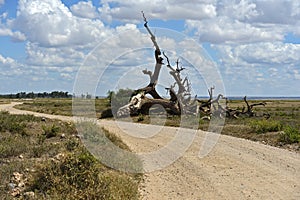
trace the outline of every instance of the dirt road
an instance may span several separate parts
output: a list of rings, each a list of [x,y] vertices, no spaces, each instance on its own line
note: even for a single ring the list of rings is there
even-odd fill
[[[214,149],[204,158],[199,158],[198,154],[206,133],[198,130],[196,136],[189,149],[185,152],[181,158],[169,166],[160,170],[145,174],[145,180],[140,189],[143,199],[155,200],[156,199],[188,199],[192,200],[239,199],[273,199],[296,200],[300,199],[300,154],[250,141],[223,135],[221,135]],[[125,143],[127,143],[134,152],[152,152],[161,148],[167,144],[176,134],[177,128],[149,126],[145,129],[152,130],[159,129],[158,134],[148,137],[147,133],[140,138],[135,137],[138,133],[142,135],[141,128],[145,128],[146,125],[126,123],[118,125],[112,121],[99,121],[99,124],[122,138]],[[0,110],[7,110],[12,113],[19,114],[23,113],[52,118],[57,118],[61,120],[72,120],[72,117],[56,116],[17,110],[11,107],[15,104],[8,105],[0,105]],[[135,136],[130,136],[133,132]]]

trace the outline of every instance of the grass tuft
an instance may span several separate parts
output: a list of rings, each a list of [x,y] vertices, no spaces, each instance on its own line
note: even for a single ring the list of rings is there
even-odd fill
[[[284,129],[283,133],[280,134],[279,142],[281,142],[285,144],[287,144],[300,143],[300,131],[297,129],[291,126],[286,126]]]
[[[282,130],[283,125],[279,122],[281,121],[269,120],[263,119],[261,120],[251,120],[250,123],[251,128],[257,133],[260,134],[270,132],[276,132]]]
[[[46,138],[56,137],[58,133],[60,130],[61,129],[57,126],[53,124],[50,126],[42,126],[43,132],[44,130],[44,136],[45,134]]]

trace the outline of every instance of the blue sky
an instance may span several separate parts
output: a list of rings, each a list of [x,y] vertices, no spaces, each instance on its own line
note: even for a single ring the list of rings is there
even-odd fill
[[[149,78],[140,72],[144,67],[152,71],[154,59],[149,52],[127,53],[134,52],[139,48],[153,47],[143,28],[142,10],[146,13],[150,27],[161,27],[181,33],[194,40],[194,43],[188,43],[167,35],[159,35],[164,31],[157,28],[153,28],[162,49],[175,53],[171,60],[174,65],[176,59],[175,55],[186,55],[189,59],[197,61],[191,55],[200,58],[204,53],[194,46],[200,45],[209,55],[209,59],[217,66],[213,69],[208,68],[205,63],[193,63],[198,70],[199,76],[195,76],[195,72],[187,63],[181,62],[186,67],[185,74],[191,78],[193,88],[198,95],[206,95],[207,88],[222,81],[227,96],[243,95],[254,96],[300,96],[300,2],[296,0],[147,0],[95,0],[91,1],[69,0],[0,0],[0,93],[37,92],[60,90],[73,92],[79,70],[88,69],[87,63],[92,66],[92,57],[97,51],[97,67],[87,73],[88,79],[95,79],[98,88],[88,87],[86,92],[103,94],[108,90],[113,90],[120,87],[132,87],[133,80],[141,79],[139,84],[147,84]],[[123,71],[116,72],[108,67],[107,63],[98,61],[108,58],[115,59]],[[186,45],[181,47],[185,51],[178,54],[178,48],[173,49],[173,43]],[[117,45],[112,42],[104,42],[119,34]],[[104,49],[93,49],[103,43],[107,44]],[[202,79],[213,79],[205,84],[196,78]],[[162,72],[161,79],[168,76],[168,72]],[[127,76],[115,76],[127,72]],[[106,78],[100,75],[104,70]],[[164,84],[172,84],[170,79]],[[123,83],[118,87],[116,82]],[[128,82],[120,81],[120,77]],[[122,57],[125,51],[128,55]],[[220,74],[212,77],[211,74]]]

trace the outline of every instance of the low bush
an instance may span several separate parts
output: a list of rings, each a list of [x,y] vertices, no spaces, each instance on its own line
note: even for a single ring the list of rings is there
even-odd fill
[[[250,126],[254,131],[255,132],[259,134],[270,132],[274,132],[282,130],[282,125],[279,121],[271,120],[261,119],[263,120],[251,120],[250,122]]]
[[[101,118],[102,119],[106,118],[110,118],[114,116],[113,115],[111,108],[110,108],[103,110],[101,113],[100,119]]]
[[[45,134],[46,138],[56,137],[58,133],[60,130],[61,129],[57,126],[53,124],[54,125],[48,126],[42,126],[43,132],[44,130],[44,136]]]
[[[285,144],[299,143],[300,141],[300,131],[297,129],[291,126],[286,126],[284,129],[283,133],[280,134],[279,142],[281,142]]]
[[[29,139],[26,137],[25,137],[18,135],[13,135],[9,133],[7,134],[2,134],[2,136],[0,140],[0,158],[6,158],[18,156],[21,154],[27,153],[29,151],[30,145]]]
[[[0,132],[4,132],[7,131],[14,134],[27,135],[26,128],[26,123],[29,122],[41,120],[39,118],[35,117],[32,115],[11,115],[7,112],[3,111],[5,112],[0,112]]]
[[[144,117],[141,113],[138,117],[137,121],[139,122],[144,121]]]

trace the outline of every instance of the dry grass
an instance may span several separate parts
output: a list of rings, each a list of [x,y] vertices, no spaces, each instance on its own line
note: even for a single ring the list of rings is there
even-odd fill
[[[77,136],[77,131],[74,124],[60,121],[47,119],[45,121],[40,118],[29,115],[11,115],[6,112],[0,112],[0,199],[26,199],[27,192],[34,192],[36,199],[139,199],[138,187],[142,175],[125,173],[114,170],[103,165],[88,152],[83,145]],[[125,148],[126,146],[120,139],[108,132],[106,132],[107,137],[114,143]],[[21,182],[14,181],[14,175],[17,172],[23,176]],[[22,186],[18,186],[22,182]]]
[[[222,134],[249,139],[262,142],[270,145],[283,147],[286,148],[290,148],[300,151],[300,147],[299,142],[293,142],[292,147],[291,147],[290,142],[285,142],[281,139],[282,131],[288,127],[292,127],[293,129],[300,130],[300,100],[266,100],[266,106],[257,106],[254,110],[258,116],[253,118],[226,119],[225,125],[223,129]],[[71,99],[37,99],[20,106],[18,108],[53,114],[71,115],[72,111],[71,110],[72,103]],[[203,120],[199,120],[196,125],[193,119],[190,124],[186,123],[183,125],[179,116],[168,116],[163,124],[157,124],[160,125],[193,127],[198,126],[201,130],[206,130],[210,122]],[[103,111],[109,109],[109,104],[108,99],[96,99],[95,104],[97,118],[99,117]],[[154,123],[148,116],[140,115],[128,120],[131,121],[148,124],[150,123]],[[231,100],[228,105],[232,108],[237,108],[241,110],[246,104],[241,100]],[[271,117],[267,120],[263,120],[263,113],[268,113]],[[248,100],[249,104],[261,102],[262,101]],[[291,141],[297,141],[292,139]]]
[[[10,100],[8,99],[0,99],[0,104],[6,104],[10,103]]]
[[[27,110],[37,112],[50,114],[59,115],[72,116],[72,99],[65,99],[61,98],[57,99],[39,98],[28,101],[27,101],[20,105],[17,105],[16,108],[23,110]],[[95,108],[96,113],[97,117],[100,117],[101,112],[105,110],[106,109],[108,104],[108,100],[106,99],[95,99],[92,106],[96,107]],[[82,100],[82,104],[90,103],[86,100]],[[79,100],[76,100],[77,104],[78,104]],[[84,106],[85,110],[86,106]]]
[[[255,111],[258,115],[258,117],[233,120],[231,119],[226,120],[226,123],[222,133],[225,134],[257,141],[274,146],[291,149],[296,151],[300,151],[300,142],[292,138],[299,137],[296,136],[300,129],[300,100],[268,100],[266,106],[261,106],[255,107]],[[235,108],[242,107],[243,103],[242,101],[231,101],[228,106]],[[270,114],[270,118],[266,120],[262,117],[261,117],[264,112]],[[295,130],[292,135],[287,133],[289,129]],[[249,103],[257,103],[258,101],[251,100]],[[283,140],[283,134],[286,137]]]

